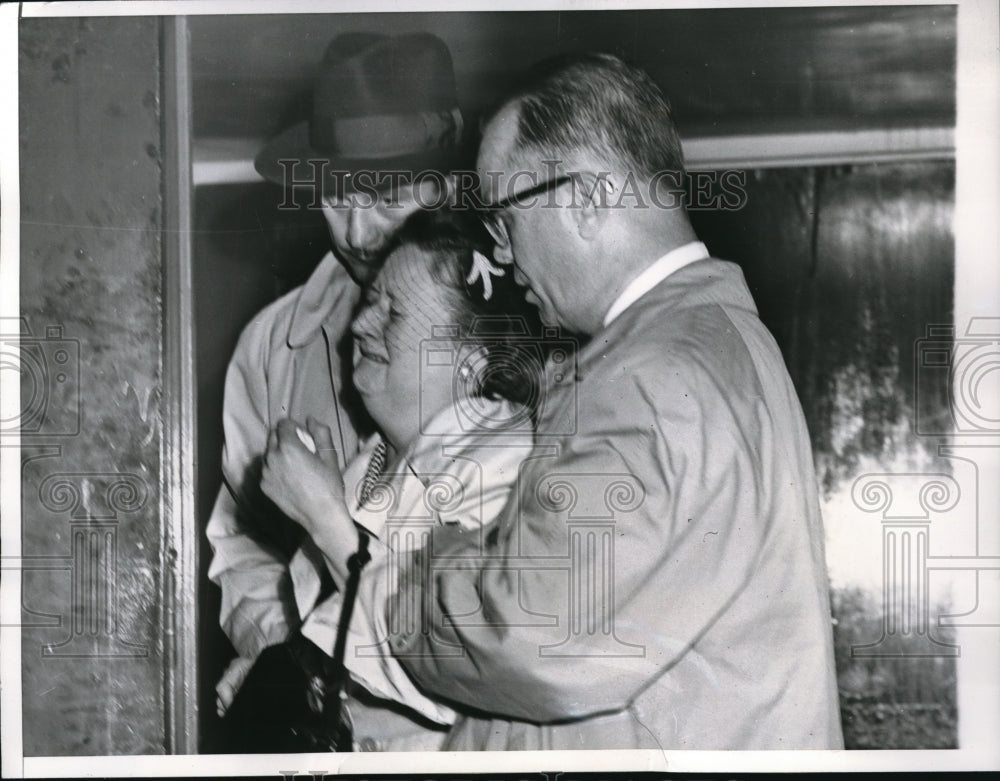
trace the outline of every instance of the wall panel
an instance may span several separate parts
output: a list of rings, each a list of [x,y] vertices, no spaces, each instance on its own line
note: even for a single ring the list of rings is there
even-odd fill
[[[37,400],[39,414],[23,421],[23,727],[25,756],[163,753],[165,748],[162,578],[170,553],[161,547],[162,299],[162,217],[160,20],[149,17],[22,20],[20,30],[21,289],[22,339],[33,360],[22,375],[24,410]]]

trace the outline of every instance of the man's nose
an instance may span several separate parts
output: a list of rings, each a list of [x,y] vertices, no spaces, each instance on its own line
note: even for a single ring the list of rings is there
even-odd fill
[[[349,246],[354,250],[365,251],[371,249],[378,239],[378,230],[373,221],[370,209],[362,205],[354,204],[350,209],[346,239]]]

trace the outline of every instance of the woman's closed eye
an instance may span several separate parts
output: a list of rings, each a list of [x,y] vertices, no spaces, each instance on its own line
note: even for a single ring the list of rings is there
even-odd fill
[[[365,291],[364,298],[364,302],[367,307],[373,307],[377,306],[383,297],[384,293],[377,285],[372,285]]]

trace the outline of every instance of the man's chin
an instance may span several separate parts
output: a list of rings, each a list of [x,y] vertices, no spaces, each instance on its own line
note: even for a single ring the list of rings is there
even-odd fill
[[[361,258],[347,254],[336,252],[338,258],[349,274],[358,285],[366,286],[374,280],[378,273],[384,259],[380,256],[368,256]]]

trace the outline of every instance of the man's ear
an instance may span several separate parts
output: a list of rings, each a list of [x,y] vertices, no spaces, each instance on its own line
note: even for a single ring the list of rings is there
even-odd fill
[[[605,174],[598,176],[588,173],[581,176],[578,184],[582,184],[578,192],[574,194],[574,198],[579,198],[580,208],[571,209],[579,236],[586,241],[592,241],[600,232],[609,216],[613,195],[616,189],[614,184]]]
[[[513,264],[514,259],[512,249],[510,246],[503,248],[495,246],[492,253],[493,260],[498,264],[502,266],[508,266]]]

